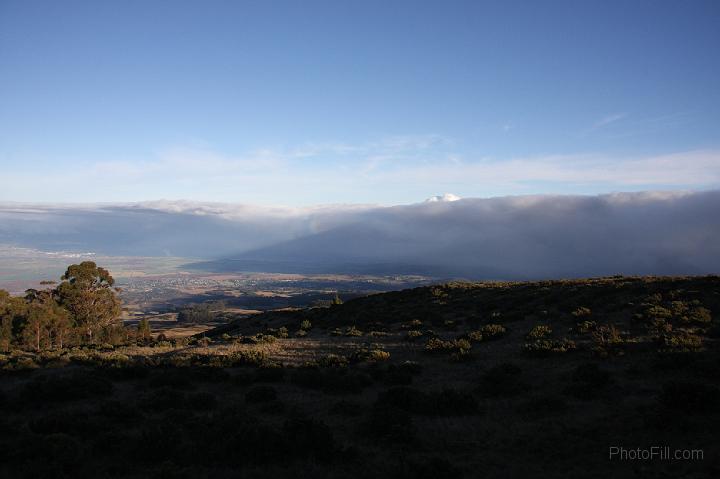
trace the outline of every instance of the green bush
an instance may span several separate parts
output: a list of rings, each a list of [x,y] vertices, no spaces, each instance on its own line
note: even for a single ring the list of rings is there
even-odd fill
[[[551,327],[547,325],[536,325],[530,330],[526,336],[527,339],[539,339],[544,338],[550,335],[552,331]]]
[[[479,330],[471,331],[467,334],[467,339],[474,342],[478,342],[490,340],[497,339],[503,336],[507,331],[505,327],[499,324],[488,324],[483,326]]]
[[[424,350],[429,353],[459,353],[464,354],[470,351],[471,347],[472,347],[470,343],[467,339],[443,340],[439,338],[431,338],[426,344]]]
[[[358,329],[354,325],[347,328],[344,334],[349,337],[358,337],[363,335],[364,333]]]
[[[499,324],[487,324],[480,328],[480,332],[482,333],[484,340],[496,339],[504,335],[507,331],[506,327]]]
[[[422,332],[418,330],[408,330],[406,334],[405,339],[409,341],[412,341],[418,338],[423,336]]]
[[[710,310],[706,308],[702,307],[694,307],[687,316],[687,320],[691,322],[703,323],[704,324],[712,322],[712,315]]]
[[[357,350],[352,353],[351,358],[354,362],[360,362],[365,361],[374,362],[385,361],[390,358],[390,353],[386,351],[379,349],[362,348]]]
[[[571,314],[577,318],[582,318],[591,316],[592,312],[591,312],[590,308],[584,307],[580,307],[576,308]]]
[[[329,354],[322,357],[317,360],[317,364],[321,367],[344,367],[348,366],[349,362],[345,356],[333,354]]]
[[[679,331],[675,332],[670,332],[660,335],[657,339],[660,352],[693,352],[701,350],[703,346],[703,340],[701,336],[684,331]]]
[[[624,343],[624,341],[619,330],[613,325],[599,325],[592,334],[593,342],[593,351],[603,357],[611,355],[619,355],[623,354],[622,348]]]
[[[655,305],[648,308],[644,311],[644,315],[646,319],[670,319],[673,315],[672,311],[659,305]]]
[[[672,315],[677,318],[682,320],[686,315],[689,309],[687,304],[685,302],[676,300],[671,302],[671,307]]]
[[[576,349],[576,345],[575,342],[569,339],[564,338],[558,340],[540,339],[524,344],[523,349],[526,353],[537,355],[544,355],[558,353],[564,353]]]
[[[586,320],[577,323],[573,329],[572,327],[572,332],[579,334],[585,334],[593,332],[597,327],[597,323],[594,321],[590,321]]]

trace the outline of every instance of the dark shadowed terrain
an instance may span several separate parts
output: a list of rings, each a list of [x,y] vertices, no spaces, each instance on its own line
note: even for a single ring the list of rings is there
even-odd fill
[[[239,319],[192,338],[153,338],[132,343],[89,346],[38,353],[16,351],[1,356],[0,477],[150,477],[154,478],[239,477],[398,477],[402,478],[547,477],[716,477],[720,471],[718,428],[720,424],[719,327],[720,278],[710,277],[631,277],[525,283],[454,283],[372,295],[329,306],[267,313]],[[621,460],[610,456],[611,448],[646,449],[656,446],[687,452],[693,459]]]

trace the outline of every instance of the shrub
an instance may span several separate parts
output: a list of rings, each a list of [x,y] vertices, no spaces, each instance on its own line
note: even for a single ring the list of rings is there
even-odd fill
[[[308,333],[307,330],[305,330],[301,329],[301,330],[296,331],[295,336],[301,338],[307,336]]]
[[[423,322],[417,319],[415,319],[407,323],[402,324],[401,327],[403,329],[416,329],[420,328],[423,324]]]
[[[680,320],[685,319],[685,315],[687,314],[688,310],[688,306],[685,302],[681,301],[671,301],[671,307],[672,315]]]
[[[333,354],[329,354],[322,357],[317,360],[317,364],[321,367],[346,367],[349,363],[348,359],[344,356]]]
[[[578,322],[575,326],[571,331],[577,334],[584,334],[589,333],[593,331],[597,328],[597,323],[594,321],[589,321],[585,320],[585,321]]]
[[[616,354],[622,354],[622,346],[624,342],[619,330],[614,325],[599,325],[592,334],[594,344],[593,349],[594,352],[602,356],[606,356]]]
[[[539,339],[529,343],[524,344],[523,350],[527,353],[538,355],[544,355],[556,353],[564,353],[576,349],[576,345],[574,341],[564,338],[559,340]]]
[[[499,324],[488,324],[481,327],[480,331],[484,340],[496,339],[504,335],[507,331],[505,327]]]
[[[405,339],[409,341],[412,341],[418,338],[423,336],[422,332],[418,330],[408,330],[406,334]]]
[[[667,334],[671,333],[673,328],[672,324],[667,321],[663,319],[653,319],[647,324],[648,332],[652,336],[656,339],[661,336]]]
[[[706,308],[702,307],[694,307],[690,312],[688,316],[688,321],[692,322],[703,323],[710,323],[712,320],[712,315],[710,310]]]
[[[226,357],[229,366],[236,366],[251,365],[260,366],[268,363],[269,359],[265,352],[256,350],[239,350],[228,354]]]
[[[284,338],[282,339],[288,338],[289,334],[288,330],[287,328],[283,326],[284,327],[280,327],[277,332],[277,337],[280,338]]]
[[[468,340],[475,342],[487,341],[488,340],[498,339],[506,333],[506,328],[499,324],[490,324],[482,326],[479,330],[469,332],[467,335]]]
[[[267,344],[271,344],[277,341],[277,337],[269,334],[257,334],[254,338],[256,343],[260,344],[267,343]]]
[[[692,352],[701,350],[703,345],[703,340],[700,336],[684,331],[679,331],[677,332],[670,332],[660,335],[657,340],[659,347],[659,351],[664,352]]]
[[[535,325],[526,336],[527,339],[539,339],[544,338],[548,336],[552,333],[552,329],[547,325]]]
[[[306,319],[300,322],[300,329],[303,330],[310,330],[312,327],[312,325],[310,321]]]
[[[668,309],[658,305],[654,305],[646,309],[644,313],[645,318],[650,319],[670,319],[672,316],[672,312]]]
[[[581,306],[574,310],[571,314],[577,318],[581,318],[591,316],[592,313],[590,309],[586,307]]]
[[[481,342],[483,339],[483,335],[481,331],[471,331],[467,333],[467,339],[472,342]]]
[[[390,353],[386,351],[379,349],[373,349],[363,348],[353,352],[351,359],[355,362],[369,361],[370,362],[387,361],[390,357]]]
[[[352,326],[347,328],[345,332],[345,336],[352,337],[358,337],[363,335],[363,332],[358,329],[354,325]]]
[[[439,338],[431,338],[426,344],[424,350],[429,353],[459,353],[463,354],[469,352],[471,345],[467,339],[443,340]]]

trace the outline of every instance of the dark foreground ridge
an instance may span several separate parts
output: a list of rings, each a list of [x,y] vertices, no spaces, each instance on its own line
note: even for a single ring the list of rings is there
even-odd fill
[[[718,339],[720,328],[720,277],[624,277],[525,283],[454,283],[374,295],[322,308],[269,312],[240,319],[192,339],[154,338],[131,344],[82,346],[42,352],[16,351],[1,355],[0,477],[145,477],[162,478],[307,477],[320,478],[375,477],[423,478],[518,477],[720,477],[720,379]]]

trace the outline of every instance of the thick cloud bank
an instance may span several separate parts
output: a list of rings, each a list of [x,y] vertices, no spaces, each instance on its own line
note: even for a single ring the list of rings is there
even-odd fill
[[[258,208],[240,205],[169,202],[87,207],[54,207],[12,204],[0,206],[0,242],[48,250],[92,251],[105,254],[140,255],[172,255],[208,259],[194,267],[223,271],[231,270],[305,272],[417,273],[453,277],[507,279],[592,276],[618,274],[700,274],[720,272],[720,191],[689,193],[627,193],[597,196],[533,196],[429,202],[396,207],[335,206],[307,209]]]

